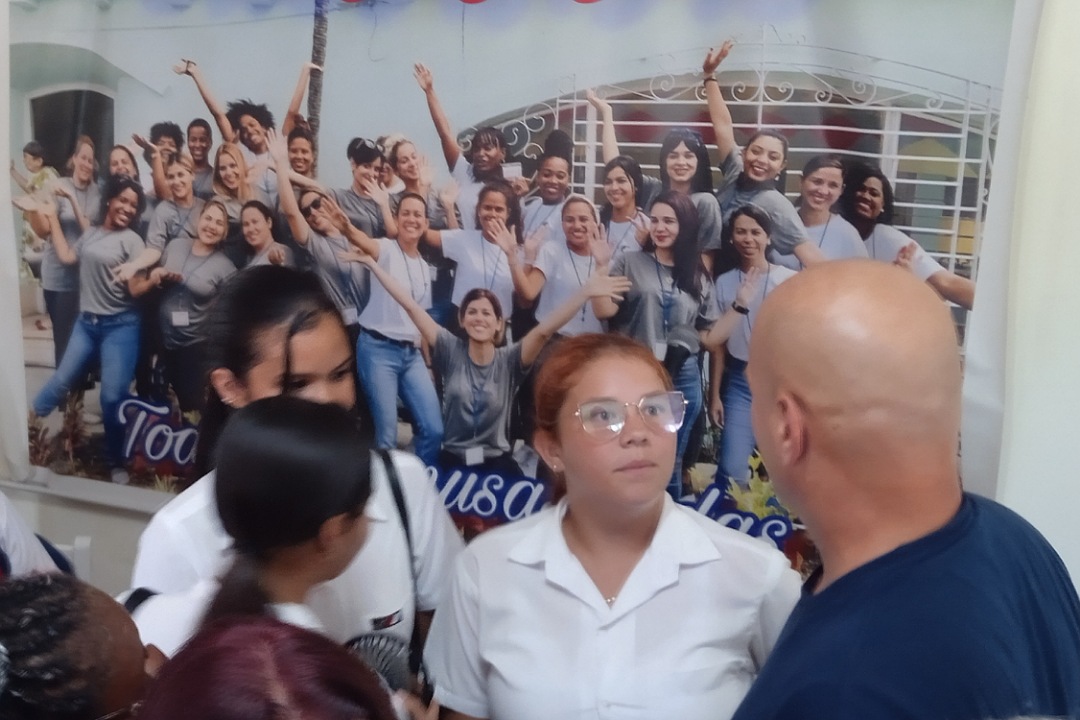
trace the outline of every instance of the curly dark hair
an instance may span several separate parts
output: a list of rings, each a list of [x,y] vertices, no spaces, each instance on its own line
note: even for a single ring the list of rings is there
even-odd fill
[[[257,104],[249,99],[241,99],[227,104],[226,116],[235,131],[239,132],[240,124],[240,118],[245,115],[249,115],[264,128],[271,129],[276,128],[273,116],[266,104]]]
[[[0,585],[0,643],[6,648],[10,665],[6,684],[0,691],[0,716],[6,720],[81,720],[99,715],[105,681],[109,674],[108,639],[96,636],[108,633],[101,625],[90,621],[88,587],[72,576],[57,574],[37,574],[5,580]]]

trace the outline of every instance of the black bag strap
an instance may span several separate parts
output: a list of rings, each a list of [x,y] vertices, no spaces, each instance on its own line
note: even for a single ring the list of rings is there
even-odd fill
[[[135,612],[145,601],[158,594],[158,592],[146,587],[140,587],[133,590],[124,601],[123,606],[129,615],[133,615]]]
[[[400,518],[409,552],[410,572],[415,584],[416,579],[413,570],[412,558],[414,557],[411,529],[405,500],[399,476],[390,451],[386,449],[378,449],[377,452],[381,458]]]

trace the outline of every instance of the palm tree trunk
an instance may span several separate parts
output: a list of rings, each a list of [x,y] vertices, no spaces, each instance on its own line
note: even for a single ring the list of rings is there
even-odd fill
[[[309,80],[307,116],[313,137],[313,171],[317,172],[319,151],[319,134],[322,90],[322,84],[325,73],[325,56],[328,21],[328,13],[330,0],[314,0],[314,21],[311,62],[323,68],[324,72],[313,72]]]

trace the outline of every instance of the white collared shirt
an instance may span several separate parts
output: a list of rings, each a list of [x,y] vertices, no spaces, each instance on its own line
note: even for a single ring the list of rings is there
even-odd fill
[[[425,658],[441,704],[461,713],[494,720],[633,718],[723,719],[731,717],[774,644],[799,594],[799,580],[783,555],[762,542],[729,529],[667,499],[654,538],[610,608],[566,543],[561,528],[566,500],[527,519],[492,530],[473,541],[459,559],[449,596],[434,618]]]

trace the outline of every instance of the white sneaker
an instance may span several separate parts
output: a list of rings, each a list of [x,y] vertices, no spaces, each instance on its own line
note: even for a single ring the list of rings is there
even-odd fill
[[[122,485],[128,485],[130,482],[130,477],[125,468],[113,468],[110,472],[110,478],[112,483]]]

